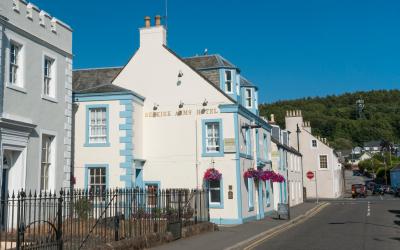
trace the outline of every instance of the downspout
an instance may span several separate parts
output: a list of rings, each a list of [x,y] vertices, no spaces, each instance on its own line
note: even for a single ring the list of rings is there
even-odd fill
[[[196,115],[195,124],[195,158],[196,178],[196,188],[199,189],[199,185],[198,170],[199,166],[198,155],[198,119]]]
[[[258,136],[257,128],[255,128],[255,130],[252,137],[253,137],[253,139],[254,145],[252,150],[253,156],[253,167],[256,171],[257,169],[257,161],[258,163],[257,154],[257,150],[259,146],[257,143],[258,143],[257,135]],[[256,213],[257,219],[260,215],[261,217],[260,204],[260,199],[259,189],[260,181],[259,179],[256,186],[255,186],[256,192],[256,198],[257,204],[253,204],[256,208]],[[254,121],[250,124],[255,125],[256,125]],[[254,181],[254,186],[255,184],[255,182]],[[251,141],[250,144],[251,146]],[[249,129],[251,129],[250,127]]]
[[[301,153],[300,160],[301,173],[302,179],[301,177],[302,183],[302,201],[304,202],[305,198],[304,200],[304,178],[303,161],[303,156],[300,151],[300,140],[299,136],[301,132],[301,131],[298,124],[296,124],[297,130],[296,128],[297,140],[297,150],[300,155]]]
[[[4,73],[5,67],[3,67],[5,60],[4,56],[5,54],[3,47],[4,49],[4,29],[5,31],[3,20],[7,22],[7,18],[1,15],[0,16],[0,24],[1,28],[0,33],[0,81],[0,120],[3,114],[4,88]],[[2,185],[3,173],[3,150],[2,139],[2,135],[0,132],[0,161],[1,159],[0,168],[0,185]],[[1,199],[5,199],[2,196]]]

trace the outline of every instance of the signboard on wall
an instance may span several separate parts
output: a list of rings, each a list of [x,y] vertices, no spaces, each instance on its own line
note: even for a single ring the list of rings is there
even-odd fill
[[[227,153],[235,153],[236,151],[235,139],[233,138],[224,138],[224,152]]]

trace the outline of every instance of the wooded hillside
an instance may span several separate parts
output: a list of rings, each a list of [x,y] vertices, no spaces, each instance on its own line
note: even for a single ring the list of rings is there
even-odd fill
[[[365,142],[372,140],[380,140],[384,139],[397,143],[400,141],[400,90],[378,90],[376,91],[347,93],[337,96],[333,95],[324,97],[306,98],[294,100],[280,101],[273,103],[260,105],[260,115],[270,117],[270,114],[275,114],[275,118],[280,126],[284,129],[284,118],[286,110],[300,109],[306,121],[310,121],[313,130],[313,134],[328,138],[329,142],[337,149],[350,149],[352,146],[361,145]],[[365,106],[362,119],[357,119],[356,101],[360,98],[364,100]]]

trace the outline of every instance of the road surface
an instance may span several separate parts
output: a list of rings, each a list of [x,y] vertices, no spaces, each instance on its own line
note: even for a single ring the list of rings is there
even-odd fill
[[[362,250],[366,249],[381,250],[400,250],[400,198],[395,198],[391,195],[382,196],[370,196],[366,198],[352,199],[346,199],[338,201],[332,201],[331,204],[316,215],[303,223],[291,228],[272,238],[258,245],[255,249],[275,250],[332,250]]]

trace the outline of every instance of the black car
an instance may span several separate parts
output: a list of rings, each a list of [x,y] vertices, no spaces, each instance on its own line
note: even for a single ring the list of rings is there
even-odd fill
[[[400,197],[400,187],[396,187],[395,189],[394,187],[394,196],[396,197]]]

